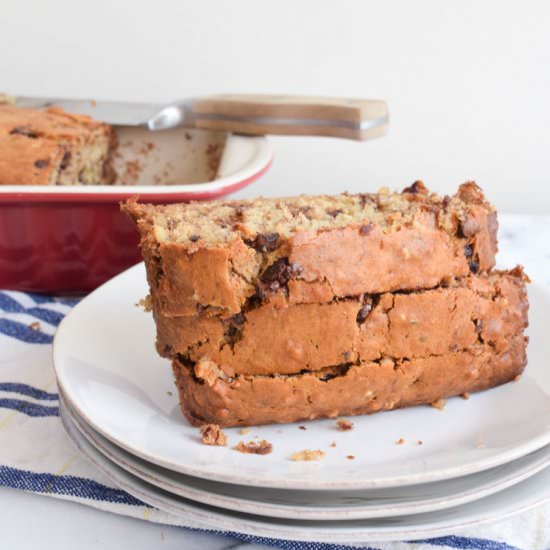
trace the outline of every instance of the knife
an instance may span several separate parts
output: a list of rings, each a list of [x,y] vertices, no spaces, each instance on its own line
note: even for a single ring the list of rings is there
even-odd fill
[[[326,136],[359,140],[366,140],[384,135],[387,131],[389,121],[388,108],[384,101],[374,100],[276,95],[225,94],[164,104],[138,103],[31,97],[15,97],[15,103],[22,107],[38,108],[59,107],[70,113],[83,114],[112,125],[135,126],[144,126],[153,131],[163,130],[181,126],[253,135],[269,134]]]

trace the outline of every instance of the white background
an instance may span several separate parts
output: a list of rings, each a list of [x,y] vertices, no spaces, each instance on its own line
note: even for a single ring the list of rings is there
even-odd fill
[[[360,144],[324,138],[274,138],[275,164],[267,177],[240,195],[263,195],[369,190],[384,186],[400,188],[419,178],[441,193],[451,192],[465,179],[476,179],[500,210],[550,213],[550,1],[461,0],[369,1],[276,0],[189,1],[177,0],[0,0],[0,88],[13,93],[159,101],[223,92],[297,93],[387,99],[391,113],[390,135],[380,140]]]

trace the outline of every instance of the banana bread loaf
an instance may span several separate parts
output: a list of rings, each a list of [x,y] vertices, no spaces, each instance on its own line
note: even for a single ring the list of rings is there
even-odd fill
[[[428,191],[420,181],[400,193],[390,193],[326,196],[302,196],[284,199],[262,199],[235,201],[218,201],[161,206],[145,205],[131,200],[122,207],[135,221],[141,234],[141,244],[156,312],[173,316],[195,315],[199,312],[228,318],[237,314],[251,302],[264,302],[282,296],[291,304],[329,302],[337,298],[395,291],[433,288],[450,278],[488,271],[495,263],[497,216],[475,183],[462,184],[455,196],[442,198]]]
[[[505,348],[508,338],[523,330],[527,323],[527,305],[525,279],[521,267],[509,272],[494,272],[489,275],[472,275],[452,282],[449,286],[423,291],[387,293],[320,304],[279,305],[265,304],[228,319],[201,316],[169,317],[160,314],[156,315],[157,335],[157,349],[161,355],[170,358],[177,354],[194,363],[195,375],[199,379],[211,369],[220,369],[228,378],[240,374],[261,375],[299,373],[303,371],[317,370],[337,364],[379,360],[383,357],[409,358],[448,354],[468,348],[479,341],[492,345],[497,351]]]
[[[137,223],[150,289],[149,303],[157,326],[157,351],[171,360],[184,414],[194,424],[213,423],[224,427],[368,413],[436,401],[449,396],[486,389],[516,378],[526,365],[527,279],[520,267],[507,271],[493,271],[496,249],[496,214],[474,182],[464,183],[453,197],[442,198],[428,191],[420,181],[400,193],[392,193],[264,199],[155,206],[129,201],[122,207]]]
[[[526,362],[526,342],[523,334],[517,334],[499,351],[489,344],[477,343],[467,349],[446,355],[407,359],[384,358],[377,361],[368,361],[355,364],[345,363],[313,372],[287,375],[239,375],[229,378],[221,375],[208,381],[198,379],[194,373],[194,364],[178,357],[173,359],[173,368],[183,413],[193,425],[215,423],[222,427],[292,422],[309,419],[355,415],[435,402],[439,399],[487,389],[512,380],[522,372]]]
[[[0,185],[24,184],[31,185],[110,184],[114,179],[114,173],[110,163],[111,153],[116,141],[114,132],[109,125],[95,121],[85,116],[69,114],[57,108],[42,110],[20,108],[14,105],[0,103]]]

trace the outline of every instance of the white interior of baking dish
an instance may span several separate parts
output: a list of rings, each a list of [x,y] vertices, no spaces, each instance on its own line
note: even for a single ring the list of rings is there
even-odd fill
[[[242,136],[221,132],[180,128],[155,132],[139,127],[129,127],[117,126],[118,145],[114,158],[114,167],[117,173],[116,185],[83,185],[67,186],[15,185],[0,186],[0,194],[22,193],[67,194],[91,193],[106,194],[130,191],[132,187],[138,186],[140,195],[149,193],[166,194],[215,191],[253,178],[266,170],[272,159],[272,150],[270,144],[264,136]]]

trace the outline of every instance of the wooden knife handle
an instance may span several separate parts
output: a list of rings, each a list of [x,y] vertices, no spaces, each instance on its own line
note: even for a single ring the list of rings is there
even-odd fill
[[[355,99],[275,95],[238,95],[219,95],[194,100],[191,108],[195,127],[205,129],[229,131],[235,133],[258,135],[270,134],[324,136],[361,140],[370,139],[384,135],[387,131],[389,118],[387,105],[384,101]]]

